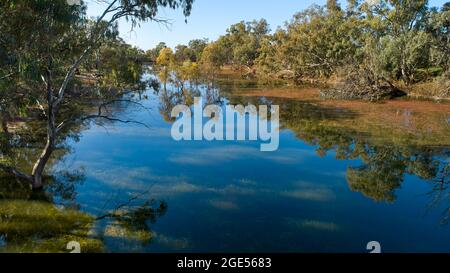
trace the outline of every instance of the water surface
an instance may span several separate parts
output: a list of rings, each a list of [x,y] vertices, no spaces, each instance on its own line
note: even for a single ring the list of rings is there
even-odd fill
[[[145,108],[120,102],[113,108],[121,119],[137,120],[149,124],[150,128],[135,124],[110,123],[94,124],[82,131],[79,139],[67,141],[71,151],[54,164],[53,170],[80,170],[83,174],[83,183],[76,183],[73,190],[76,194],[71,202],[81,211],[99,217],[123,203],[141,204],[147,200],[163,201],[167,207],[152,221],[145,220],[142,224],[151,231],[148,239],[143,242],[111,227],[111,221],[99,219],[94,228],[101,238],[105,251],[118,252],[367,252],[366,246],[369,241],[379,241],[386,252],[450,252],[450,230],[447,223],[449,210],[448,168],[450,153],[449,105],[430,102],[401,101],[379,104],[352,102],[323,101],[296,95],[299,91],[283,88],[280,96],[276,96],[276,89],[260,88],[253,82],[222,80],[211,86],[202,85],[183,92],[171,85],[157,92],[150,90],[141,95]],[[171,108],[178,103],[192,103],[192,97],[202,95],[205,101],[224,104],[278,104],[281,109],[280,149],[275,152],[260,152],[260,142],[239,141],[229,142],[187,141],[175,142],[170,135],[172,120],[169,116]]]

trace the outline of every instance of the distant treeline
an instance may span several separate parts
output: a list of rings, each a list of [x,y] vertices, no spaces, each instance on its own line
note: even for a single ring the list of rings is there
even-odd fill
[[[388,0],[370,1],[348,0],[345,8],[341,7],[336,0],[328,0],[325,6],[314,5],[307,9],[296,14],[285,25],[272,32],[266,20],[247,22],[242,21],[229,27],[224,35],[211,42],[205,39],[192,41],[187,45],[178,45],[173,52],[163,42],[155,48],[146,52],[147,56],[156,62],[161,55],[165,55],[164,65],[184,66],[188,67],[193,64],[203,71],[213,72],[228,64],[243,73],[272,78],[286,78],[299,82],[305,79],[327,79],[334,77],[355,81],[362,81],[366,84],[379,86],[397,83],[401,83],[407,86],[420,82],[449,79],[450,33],[450,2],[441,7],[429,7],[427,0]]]

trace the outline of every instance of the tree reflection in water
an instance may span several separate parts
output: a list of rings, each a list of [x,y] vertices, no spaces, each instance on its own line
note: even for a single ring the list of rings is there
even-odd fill
[[[68,252],[66,248],[67,243],[73,241],[80,243],[82,252],[102,252],[107,250],[103,239],[112,238],[133,241],[145,245],[150,244],[153,236],[151,225],[164,215],[168,207],[166,203],[143,199],[143,194],[137,195],[126,202],[117,206],[112,210],[101,216],[96,216],[80,211],[75,200],[77,184],[81,183],[84,176],[79,173],[73,175],[65,175],[66,179],[62,179],[63,176],[58,176],[59,180],[46,181],[46,190],[41,192],[31,191],[29,185],[19,181],[15,181],[10,177],[2,177],[0,185],[0,251],[5,252]],[[132,201],[140,201],[138,205],[134,205]],[[99,230],[98,226],[104,226],[104,230]]]
[[[361,113],[340,107],[326,106],[313,102],[262,97],[241,96],[235,91],[250,89],[258,86],[254,82],[238,81],[217,81],[219,82],[205,84],[202,95],[206,98],[215,98],[209,103],[226,102],[233,105],[241,104],[266,105],[276,104],[280,106],[280,116],[281,128],[288,129],[295,133],[298,139],[317,147],[317,154],[323,157],[332,151],[339,160],[360,160],[360,165],[348,167],[346,177],[350,189],[378,202],[387,202],[391,203],[396,201],[395,191],[400,188],[406,175],[414,175],[433,184],[432,199],[432,204],[448,203],[450,199],[448,190],[449,182],[449,164],[447,160],[450,156],[450,151],[449,147],[441,145],[438,138],[436,143],[409,143],[409,135],[386,131],[383,139],[374,139],[371,131],[360,131],[342,126],[336,126],[340,121],[353,119],[364,120],[365,117],[360,117]],[[170,110],[176,105],[190,100],[188,96],[199,95],[188,90],[182,92],[165,90],[160,94],[161,104],[161,113],[167,121],[174,121],[170,118]],[[442,223],[447,223],[450,213],[450,207],[444,211]]]
[[[385,132],[386,139],[373,139],[371,132],[344,126],[335,126],[345,120],[352,120],[358,118],[360,113],[342,108],[322,105],[314,102],[274,99],[262,97],[242,97],[233,95],[233,90],[256,87],[254,83],[234,83],[225,82],[221,84],[207,84],[203,87],[186,85],[179,87],[170,85],[160,90],[155,87],[159,100],[159,110],[165,121],[174,122],[169,113],[176,104],[192,105],[194,96],[202,95],[208,103],[253,104],[280,104],[280,120],[282,128],[293,131],[298,139],[317,147],[317,155],[324,156],[331,152],[340,160],[359,160],[357,164],[348,167],[346,177],[350,189],[378,202],[396,202],[395,191],[400,188],[406,175],[414,175],[432,184],[430,208],[441,207],[442,203],[449,203],[449,162],[450,152],[448,146],[437,143],[411,143],[402,140],[403,135]],[[0,250],[8,252],[68,252],[65,245],[70,241],[79,241],[83,252],[93,252],[108,251],[104,240],[110,238],[122,239],[144,245],[151,243],[153,234],[150,226],[166,213],[168,205],[164,202],[159,202],[137,195],[101,215],[94,216],[80,210],[76,200],[78,187],[85,179],[83,169],[69,171],[66,169],[49,171],[44,192],[38,193],[31,191],[28,185],[11,177],[4,176],[0,177]],[[31,166],[43,145],[35,139],[44,139],[45,133],[38,124],[24,128],[20,138],[15,138],[14,134],[2,134],[1,139],[2,160],[8,160],[14,165],[27,167]],[[80,136],[80,132],[88,128],[89,124],[79,123],[67,128],[63,138],[58,140],[58,149],[50,165],[54,166],[71,151],[68,140],[77,141]],[[443,212],[442,224],[448,223],[450,207]]]
[[[45,188],[41,191],[32,191],[30,185],[13,177],[3,174],[0,178],[0,252],[69,252],[66,248],[68,242],[75,241],[80,243],[82,252],[99,252],[108,251],[103,240],[110,237],[136,241],[144,245],[149,244],[152,238],[151,224],[164,214],[167,209],[167,203],[143,198],[141,193],[139,200],[133,197],[130,201],[140,201],[135,204],[127,202],[118,206],[111,211],[102,216],[95,216],[82,211],[76,201],[77,193],[77,186],[83,183],[85,177],[83,169],[70,170],[70,166],[66,169],[54,168],[67,155],[71,153],[71,149],[68,143],[79,140],[82,131],[88,129],[90,124],[80,121],[67,127],[58,142],[57,148],[50,162],[45,180]],[[45,141],[45,127],[37,121],[20,128],[20,133],[10,132],[2,132],[1,137],[1,160],[10,162],[15,166],[19,166],[24,170],[31,169],[33,163],[40,153]],[[73,111],[65,114],[76,120],[76,116],[81,116],[85,113],[78,111]],[[107,227],[99,231],[98,226]]]
[[[230,104],[280,104],[280,117],[281,127],[292,131],[299,139],[317,147],[317,154],[322,157],[332,151],[339,160],[360,160],[361,165],[348,167],[346,178],[350,189],[361,193],[365,196],[379,202],[396,202],[395,191],[400,188],[404,180],[405,175],[414,175],[433,184],[431,193],[433,206],[450,202],[449,183],[450,183],[448,158],[450,158],[450,147],[440,145],[441,139],[436,139],[438,143],[410,144],[406,136],[387,131],[383,133],[385,137],[381,141],[372,137],[372,132],[362,131],[335,125],[341,120],[353,120],[361,114],[344,108],[325,106],[312,102],[293,100],[286,100],[273,98],[243,97],[231,95]],[[450,213],[450,205],[443,213],[442,223],[447,225]]]

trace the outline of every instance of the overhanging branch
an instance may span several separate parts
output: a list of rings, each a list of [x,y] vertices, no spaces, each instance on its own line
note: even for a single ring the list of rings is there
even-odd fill
[[[70,119],[64,121],[60,123],[57,127],[57,132],[58,132],[68,125],[77,122],[83,122],[89,120],[102,119],[107,120],[112,122],[129,123],[135,124],[143,126],[147,128],[151,128],[148,125],[142,122],[137,121],[133,120],[129,120],[111,117],[104,114],[104,111],[108,105],[109,105],[120,102],[124,102],[134,104],[139,106],[145,109],[147,109],[144,105],[138,102],[132,100],[122,99],[117,99],[115,100],[111,100],[107,102],[103,103],[98,106],[98,110],[97,114],[89,115],[82,117]]]

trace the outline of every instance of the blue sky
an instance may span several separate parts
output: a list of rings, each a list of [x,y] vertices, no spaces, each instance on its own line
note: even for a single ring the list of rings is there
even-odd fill
[[[206,38],[213,40],[222,35],[229,26],[242,20],[249,21],[256,19],[265,18],[269,23],[273,30],[282,25],[291,18],[293,14],[306,8],[313,4],[323,5],[327,0],[195,0],[192,14],[188,19],[187,25],[181,10],[174,11],[170,10],[161,10],[159,17],[171,20],[171,25],[168,27],[152,22],[145,23],[131,31],[131,26],[125,22],[120,22],[120,32],[122,37],[129,43],[146,50],[153,47],[161,41],[166,42],[171,48],[179,44],[186,44],[191,40],[197,38]],[[89,4],[88,13],[91,16],[98,16],[104,7],[97,4]],[[430,0],[430,6],[442,6],[447,0]]]

